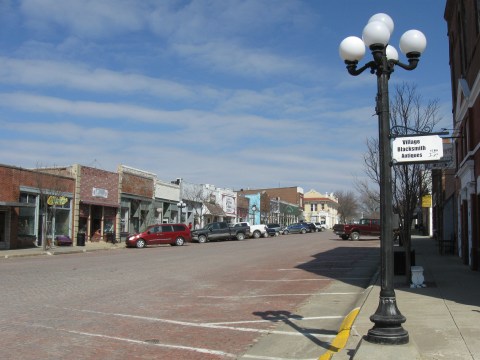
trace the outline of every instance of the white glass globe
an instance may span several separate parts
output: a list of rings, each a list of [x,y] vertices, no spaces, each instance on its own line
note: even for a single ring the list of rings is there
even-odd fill
[[[346,38],[340,43],[339,50],[340,57],[344,60],[351,61],[358,61],[362,59],[365,54],[365,45],[363,41],[359,38],[354,36],[351,36]]]
[[[408,30],[401,36],[400,41],[400,49],[404,54],[408,54],[412,52],[417,52],[421,54],[425,50],[427,43],[426,38],[422,32],[417,30]]]
[[[392,34],[394,29],[394,23],[392,18],[388,15],[384,13],[377,13],[370,18],[368,22],[379,21],[384,22],[389,30],[390,34]]]
[[[386,50],[386,56],[388,60],[398,60],[398,53],[396,49],[392,46],[391,45],[387,45]]]
[[[367,24],[363,30],[362,37],[365,45],[369,47],[374,44],[381,44],[385,46],[388,44],[390,37],[390,32],[387,26],[384,22],[380,21],[372,21]]]

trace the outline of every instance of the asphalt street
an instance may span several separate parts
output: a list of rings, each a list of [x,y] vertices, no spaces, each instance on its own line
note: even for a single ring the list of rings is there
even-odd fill
[[[378,239],[366,239],[357,242],[343,241],[329,232],[203,244],[191,244],[181,247],[161,246],[143,249],[127,249],[47,256],[9,258],[0,260],[0,277],[3,305],[0,310],[0,358],[23,359],[54,359],[65,358],[88,359],[297,359],[315,359],[324,352],[335,335],[344,316],[350,311],[369,283],[378,265]]]

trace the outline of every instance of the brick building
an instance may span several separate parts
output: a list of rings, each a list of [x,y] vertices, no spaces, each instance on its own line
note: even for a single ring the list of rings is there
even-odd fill
[[[283,225],[287,225],[304,219],[303,211],[304,205],[304,192],[302,188],[298,187],[283,187],[281,188],[251,189],[246,190],[242,189],[238,192],[238,196],[244,196],[250,199],[250,208],[254,203],[257,209],[255,212],[250,211],[250,222],[257,224],[262,223],[279,223]],[[254,216],[254,222],[252,218]]]
[[[42,245],[43,238],[51,242],[56,235],[64,235],[73,236],[72,221],[74,214],[72,205],[75,200],[74,193],[75,180],[66,176],[25,169],[6,165],[0,165],[0,249],[11,249],[36,246]]]
[[[479,219],[480,197],[480,95],[480,1],[469,0],[447,0],[444,17],[447,23],[449,44],[449,52],[451,75],[454,150],[456,187],[454,209],[456,219],[455,230],[456,250],[464,263],[477,271],[479,260],[479,249],[480,223]]]

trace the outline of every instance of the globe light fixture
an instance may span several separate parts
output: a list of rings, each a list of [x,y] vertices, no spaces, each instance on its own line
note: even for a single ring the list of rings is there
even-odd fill
[[[389,345],[405,344],[409,342],[409,334],[401,325],[407,320],[400,312],[397,306],[393,282],[393,225],[392,188],[392,171],[391,167],[392,157],[390,142],[390,123],[389,104],[388,81],[395,67],[398,66],[406,70],[412,70],[416,68],[427,43],[425,36],[419,30],[410,30],[404,33],[400,40],[400,50],[407,56],[408,64],[399,61],[397,49],[388,44],[394,29],[394,22],[388,14],[380,13],[372,16],[363,30],[362,39],[352,36],[343,40],[340,45],[339,52],[346,65],[348,72],[355,77],[368,69],[377,76],[376,112],[378,116],[379,130],[380,213],[381,229],[380,253],[381,259],[381,289],[377,311],[369,318],[374,324],[364,339],[373,343]],[[363,58],[365,47],[370,49],[373,59],[357,69],[359,60]]]

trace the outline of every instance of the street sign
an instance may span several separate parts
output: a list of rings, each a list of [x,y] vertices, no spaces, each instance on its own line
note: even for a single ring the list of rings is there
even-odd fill
[[[442,138],[437,135],[429,135],[425,136],[419,136],[397,137],[392,142],[392,157],[394,161],[398,163],[425,162],[437,161],[441,159],[443,155],[443,149]]]

